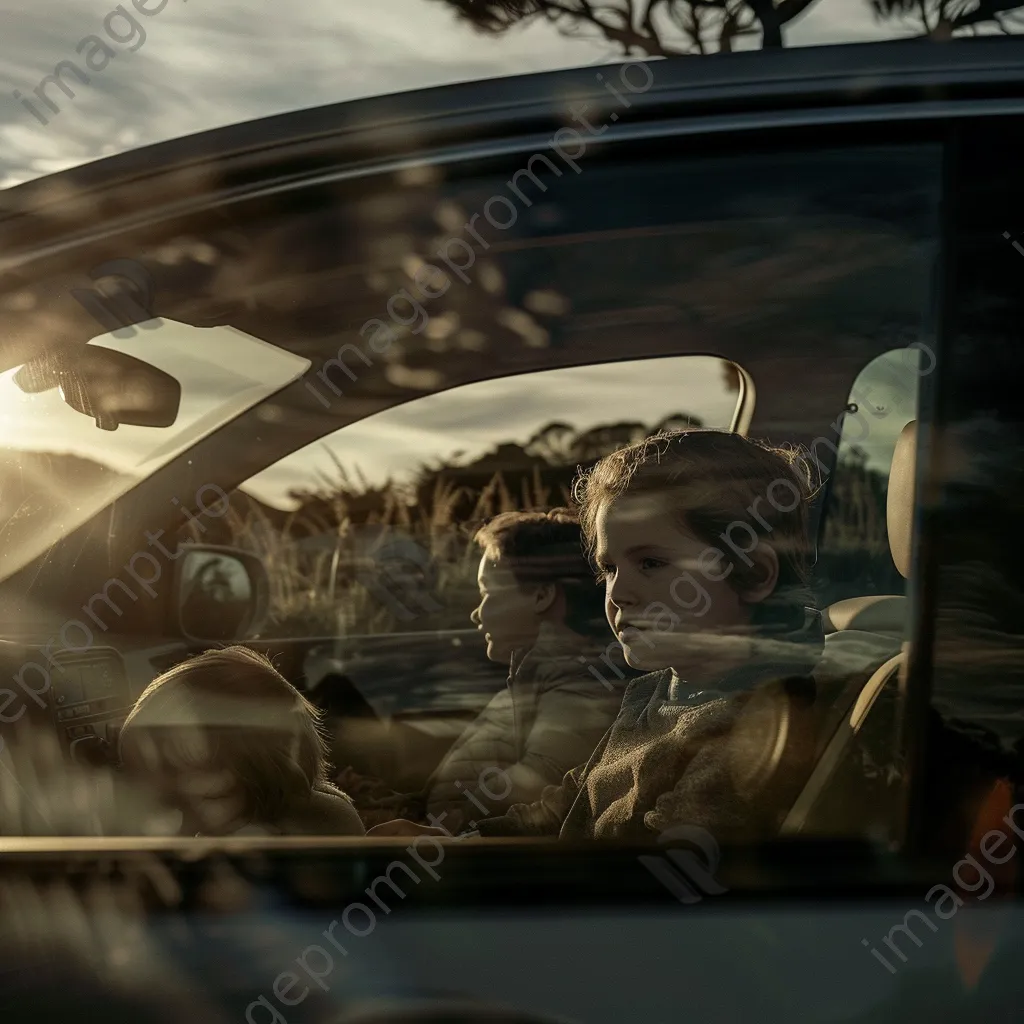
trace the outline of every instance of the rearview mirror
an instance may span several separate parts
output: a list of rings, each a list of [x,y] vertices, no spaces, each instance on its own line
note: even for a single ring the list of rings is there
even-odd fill
[[[268,603],[269,581],[262,563],[255,555],[229,547],[198,545],[186,545],[176,564],[175,596],[178,626],[183,635],[192,640],[228,643],[252,637],[262,625]]]
[[[180,407],[181,385],[175,377],[136,357],[97,345],[87,345],[77,348],[51,351],[24,365],[15,375],[14,381],[26,393],[40,393],[56,387],[63,401],[73,409],[94,419],[99,429],[114,430],[121,424],[152,427],[169,427],[175,422]]]

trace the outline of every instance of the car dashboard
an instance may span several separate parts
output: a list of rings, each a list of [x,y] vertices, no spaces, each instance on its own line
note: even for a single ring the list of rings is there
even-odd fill
[[[105,647],[82,654],[63,653],[54,656],[50,674],[50,707],[62,745],[76,760],[79,752],[95,745],[98,740],[115,747],[118,733],[133,703],[123,660],[116,651]]]
[[[0,750],[27,728],[43,729],[56,735],[63,754],[80,763],[104,763],[110,761],[122,725],[144,685],[157,673],[149,652],[126,656],[113,646],[96,646],[81,651],[55,650],[52,640],[46,644],[0,640],[0,673],[8,682],[0,691]]]

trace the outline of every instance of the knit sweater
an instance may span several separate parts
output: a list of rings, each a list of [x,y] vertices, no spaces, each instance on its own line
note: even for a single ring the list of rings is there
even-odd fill
[[[815,736],[814,685],[808,675],[821,650],[820,619],[811,615],[802,629],[784,639],[783,656],[757,662],[726,675],[711,689],[696,692],[669,670],[650,673],[629,683],[618,715],[589,760],[567,773],[560,785],[547,787],[538,801],[514,806],[504,815],[478,822],[481,835],[557,835],[563,839],[642,838],[677,824],[705,827],[720,843],[750,841],[774,834],[811,769]]]

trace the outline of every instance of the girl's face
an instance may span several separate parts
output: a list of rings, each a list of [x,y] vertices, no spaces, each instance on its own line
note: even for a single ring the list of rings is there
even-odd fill
[[[730,584],[731,565],[718,550],[688,533],[657,495],[625,495],[604,504],[597,517],[595,559],[606,589],[605,607],[607,619],[631,666],[645,671],[673,667],[684,677],[714,671],[713,662],[720,661],[725,651],[721,638],[742,634],[750,621],[751,605],[772,593],[779,569],[774,551],[764,542],[746,556],[765,565],[765,584],[741,596]]]
[[[183,833],[189,835],[199,834],[209,836],[228,835],[249,822],[245,813],[245,796],[241,786],[229,771],[191,770],[180,773],[171,782],[172,799],[182,812]]]

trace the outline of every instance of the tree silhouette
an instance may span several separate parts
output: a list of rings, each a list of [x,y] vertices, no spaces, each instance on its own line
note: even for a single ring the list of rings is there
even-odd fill
[[[572,462],[575,457],[575,441],[577,434],[576,430],[568,424],[558,421],[549,424],[539,430],[525,445],[524,450],[531,458],[538,458],[551,465],[566,465]]]
[[[618,47],[624,56],[667,57],[732,51],[737,38],[760,36],[761,48],[777,48],[785,46],[783,29],[812,6],[828,0],[436,0],[454,9],[457,16],[487,34],[502,34],[515,26],[544,21],[568,37],[601,39]],[[920,35],[938,40],[961,34],[976,34],[982,25],[996,26],[1007,35],[1018,29],[1024,0],[866,0],[877,19],[907,23],[920,29]]]
[[[740,36],[761,35],[761,46],[767,48],[784,46],[783,27],[820,0],[602,0],[441,0],[481,31],[493,34],[502,33],[515,25],[535,21],[546,21],[568,36],[591,36],[616,44],[626,56],[667,57],[732,50],[734,41]]]
[[[993,24],[1005,34],[1012,34],[1015,29],[1019,31],[1024,21],[1020,12],[1022,0],[868,0],[877,18],[887,18],[909,22],[920,29],[922,35],[941,41],[960,33],[976,34],[979,27],[987,23]]]

